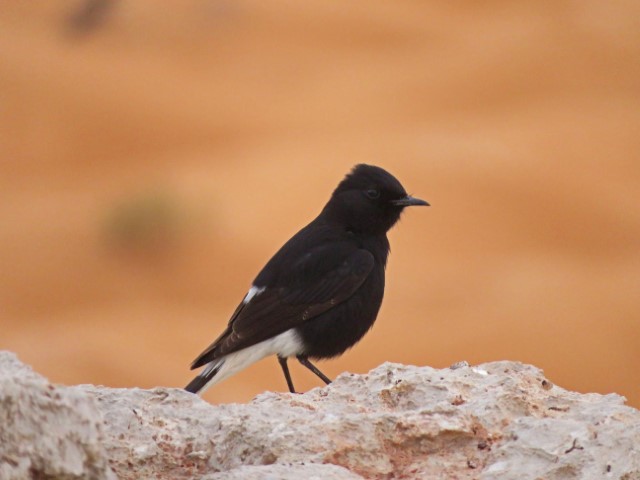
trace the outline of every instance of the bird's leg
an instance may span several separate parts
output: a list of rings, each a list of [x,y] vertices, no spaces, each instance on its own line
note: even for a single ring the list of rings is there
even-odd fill
[[[310,362],[307,357],[302,355],[299,355],[296,357],[301,364],[313,372],[317,376],[327,384],[333,383],[332,381]]]
[[[287,358],[285,357],[278,356],[278,360],[284,374],[289,390],[292,393],[296,393],[293,384],[287,363]]]

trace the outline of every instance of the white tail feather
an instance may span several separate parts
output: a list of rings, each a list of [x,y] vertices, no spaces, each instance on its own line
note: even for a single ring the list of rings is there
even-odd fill
[[[288,357],[303,354],[303,344],[295,329],[291,329],[272,338],[217,359],[207,364],[200,377],[206,377],[208,374],[217,369],[218,371],[198,393],[201,394],[210,387],[230,377],[256,362],[270,355],[278,355],[282,357]]]

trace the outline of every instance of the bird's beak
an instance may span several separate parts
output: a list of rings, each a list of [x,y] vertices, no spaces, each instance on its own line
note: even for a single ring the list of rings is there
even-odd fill
[[[391,204],[404,207],[409,206],[430,206],[430,204],[424,200],[407,195],[403,198],[391,201]]]

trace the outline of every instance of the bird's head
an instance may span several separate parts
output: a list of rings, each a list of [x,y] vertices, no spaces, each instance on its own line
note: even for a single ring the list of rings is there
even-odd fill
[[[356,232],[373,234],[384,233],[390,229],[398,220],[404,208],[409,206],[430,205],[425,201],[408,195],[405,189],[395,177],[380,167],[364,164],[360,164],[355,166],[336,188],[324,209],[323,213],[328,220],[342,224],[348,229]]]

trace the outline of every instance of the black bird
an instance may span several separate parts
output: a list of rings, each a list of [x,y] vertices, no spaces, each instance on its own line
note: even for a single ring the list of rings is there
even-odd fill
[[[271,259],[254,280],[253,285],[233,314],[224,332],[192,362],[191,368],[207,367],[185,387],[188,392],[200,393],[210,386],[225,379],[266,356],[277,355],[290,392],[295,392],[286,360],[293,356],[327,384],[331,381],[310,362],[308,358],[319,359],[336,357],[357,343],[373,325],[382,302],[385,283],[385,268],[390,248],[386,233],[398,220],[405,207],[430,204],[408,194],[397,179],[380,167],[361,164],[356,166],[340,183],[319,215],[289,240]]]

